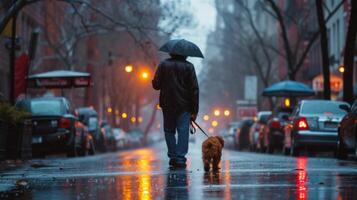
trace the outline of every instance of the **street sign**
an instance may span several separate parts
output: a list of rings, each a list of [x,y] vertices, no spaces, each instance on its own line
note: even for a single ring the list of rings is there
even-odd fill
[[[256,101],[257,97],[257,77],[255,76],[245,76],[244,94],[245,101],[246,100]]]

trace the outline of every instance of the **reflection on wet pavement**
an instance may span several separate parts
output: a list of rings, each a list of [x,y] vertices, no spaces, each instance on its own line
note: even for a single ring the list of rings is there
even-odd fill
[[[133,199],[147,200],[156,199],[295,199],[303,200],[312,199],[351,199],[357,195],[357,170],[353,162],[342,163],[334,159],[307,158],[303,157],[296,158],[281,156],[259,154],[231,151],[224,151],[222,160],[220,172],[204,172],[200,157],[199,149],[191,147],[187,170],[169,170],[168,161],[165,155],[165,148],[163,147],[147,148],[108,154],[85,158],[41,160],[47,167],[37,169],[31,168],[21,169],[14,172],[2,174],[2,180],[15,180],[19,177],[27,179],[32,187],[21,199],[122,199],[126,200]]]

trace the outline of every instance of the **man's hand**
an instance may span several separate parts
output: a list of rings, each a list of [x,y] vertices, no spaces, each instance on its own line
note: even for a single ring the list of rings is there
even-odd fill
[[[191,114],[191,121],[196,121],[197,115],[198,114]]]

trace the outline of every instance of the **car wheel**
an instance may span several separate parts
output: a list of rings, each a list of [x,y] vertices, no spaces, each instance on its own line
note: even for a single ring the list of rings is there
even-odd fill
[[[93,142],[94,141],[90,141],[90,147],[88,153],[90,155],[95,155],[95,150],[96,152],[95,147],[95,146]]]
[[[347,159],[348,155],[348,153],[343,142],[342,143],[340,136],[338,139],[336,152],[335,153],[337,159],[343,160]]]

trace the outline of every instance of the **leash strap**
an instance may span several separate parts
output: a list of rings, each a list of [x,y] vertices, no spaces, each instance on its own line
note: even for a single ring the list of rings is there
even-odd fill
[[[208,137],[210,136],[194,121],[191,121],[191,123],[195,124],[202,132],[203,133]],[[194,132],[196,132],[195,128],[193,127],[195,126],[192,126],[194,130]]]

